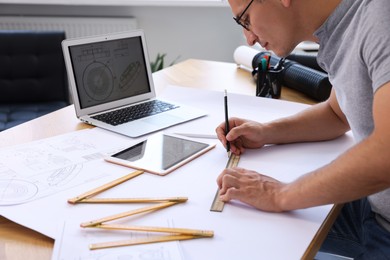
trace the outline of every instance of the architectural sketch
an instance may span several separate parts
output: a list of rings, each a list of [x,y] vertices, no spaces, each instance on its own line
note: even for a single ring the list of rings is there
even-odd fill
[[[83,86],[87,95],[93,100],[100,101],[107,99],[112,93],[114,89],[114,75],[108,66],[101,62],[91,62],[85,69],[83,75]]]
[[[98,45],[99,46],[92,46],[84,47],[78,56],[78,60],[86,63],[84,69],[82,79],[82,84],[85,91],[89,98],[95,101],[103,101],[110,98],[110,97],[116,90],[125,91],[132,85],[140,73],[141,71],[141,62],[132,60],[130,56],[130,48],[127,42],[123,41],[118,43],[118,45],[111,48]]]
[[[92,260],[90,259],[99,260],[119,260],[123,259],[123,260],[127,259],[136,260],[171,260],[169,252],[164,246],[163,244],[158,247],[149,249],[148,248],[144,249],[135,247],[130,250],[117,250],[120,252],[109,252],[103,251],[99,252],[97,251],[91,252],[90,256],[83,256],[78,259],[83,260]]]
[[[161,260],[181,260],[182,258],[180,246],[180,243],[176,241],[129,246],[109,248],[96,250],[90,250],[88,245],[95,243],[100,243],[109,241],[113,241],[133,239],[156,235],[151,233],[127,232],[121,232],[105,230],[101,230],[81,229],[79,223],[74,221],[66,221],[63,225],[60,236],[56,240],[52,259],[89,260]]]
[[[119,87],[121,90],[125,90],[131,86],[139,74],[140,72],[140,67],[141,65],[139,61],[135,61],[135,62],[130,63],[125,70],[121,75],[119,81]]]
[[[0,179],[0,205],[11,205],[23,203],[30,200],[38,193],[38,187],[34,183],[24,180],[13,179],[11,180],[4,179]]]
[[[120,142],[116,144],[113,138],[99,148],[94,143],[93,136],[88,135],[88,132],[93,130],[84,130],[71,133],[62,136],[42,140],[23,145],[8,148],[0,150],[0,206],[25,203],[67,189],[104,177],[106,174],[96,167],[96,163],[102,163],[103,159],[110,150],[116,150]]]

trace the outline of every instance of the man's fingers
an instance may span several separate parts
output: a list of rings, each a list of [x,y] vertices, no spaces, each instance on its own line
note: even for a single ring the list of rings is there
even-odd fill
[[[220,200],[226,202],[227,202],[231,200],[239,200],[240,196],[240,189],[233,187],[232,187],[228,189],[224,194],[220,195]]]
[[[220,194],[225,194],[228,189],[233,188],[238,189],[241,187],[242,179],[246,177],[242,174],[245,170],[242,168],[236,167],[232,167],[234,168],[228,168],[224,170],[222,174],[218,177],[218,183],[220,190]]]
[[[238,179],[234,176],[229,174],[225,174],[227,175],[223,176],[222,185],[220,192],[220,194],[222,194],[226,193],[227,190],[233,187],[234,188],[239,188],[239,184]]]
[[[236,179],[237,183],[239,179],[243,177],[242,173],[245,171],[243,168],[238,167],[234,167],[232,168],[226,168],[217,178],[217,183],[220,189],[221,187],[222,189],[223,184],[225,181],[225,176],[229,176]],[[230,178],[228,177],[227,177],[228,179]]]

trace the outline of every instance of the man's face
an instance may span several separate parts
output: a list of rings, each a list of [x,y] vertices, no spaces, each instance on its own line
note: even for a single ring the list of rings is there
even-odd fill
[[[246,36],[248,44],[251,45],[258,43],[267,50],[271,50],[280,57],[288,55],[296,46],[300,42],[296,34],[298,32],[294,21],[292,12],[279,0],[264,0],[262,1],[254,0],[245,12],[240,20],[250,30],[243,29],[245,37]],[[228,0],[234,16],[239,17],[251,1],[249,0]]]

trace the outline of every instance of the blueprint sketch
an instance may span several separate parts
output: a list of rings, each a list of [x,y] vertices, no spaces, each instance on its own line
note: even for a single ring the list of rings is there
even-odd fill
[[[137,37],[99,42],[75,46],[71,46],[71,56],[76,82],[79,87],[78,92],[82,107],[86,107],[116,100],[138,94],[146,93],[149,88],[148,74],[146,70],[146,63],[143,54],[141,39]]]
[[[119,260],[123,259],[140,260],[182,260],[182,255],[180,246],[180,242],[176,241],[168,242],[110,248],[94,250],[89,250],[89,245],[93,243],[98,243],[142,238],[155,235],[149,233],[143,234],[135,232],[123,231],[116,231],[89,229],[82,229],[78,222],[66,221],[63,226],[57,237],[52,257],[52,260]]]
[[[109,153],[115,150],[123,144],[124,137],[112,134],[100,129],[89,129],[78,131],[67,134],[7,148],[0,150],[0,206],[20,204],[40,198],[105,176],[105,172],[101,172],[92,165],[98,160],[102,160]],[[94,138],[100,138],[108,141],[98,142],[93,142]],[[94,135],[89,134],[94,131]]]

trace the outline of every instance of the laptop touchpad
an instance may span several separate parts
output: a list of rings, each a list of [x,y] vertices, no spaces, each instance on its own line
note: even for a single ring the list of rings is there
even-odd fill
[[[164,114],[165,115],[161,114],[160,115],[146,118],[141,121],[149,124],[168,125],[180,122],[183,120],[179,117],[173,116],[174,115]]]

